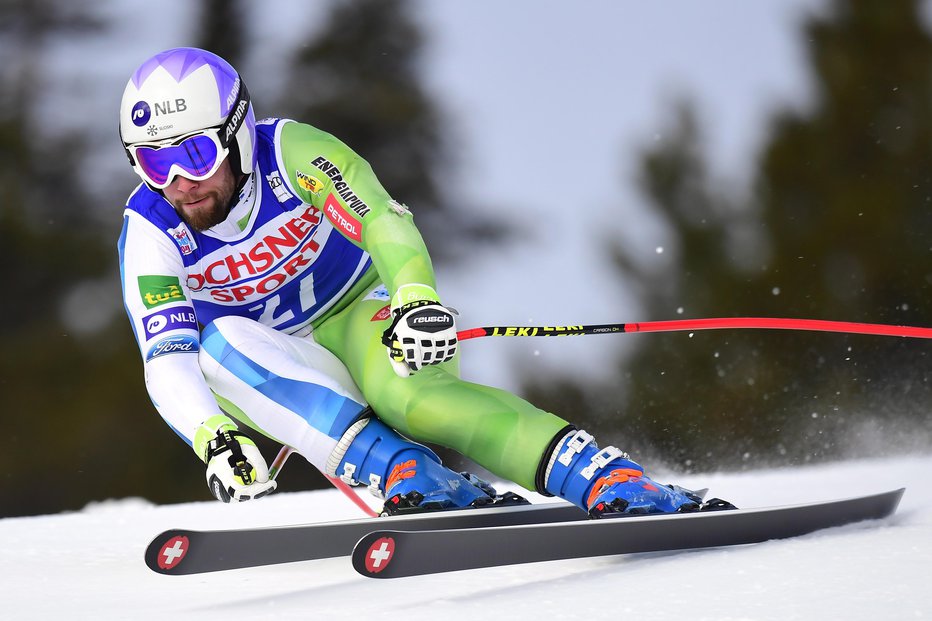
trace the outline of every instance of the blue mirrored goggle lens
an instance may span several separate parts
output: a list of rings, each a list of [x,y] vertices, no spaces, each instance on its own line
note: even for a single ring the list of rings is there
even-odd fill
[[[212,138],[206,135],[201,134],[186,138],[179,144],[160,147],[140,147],[135,150],[135,156],[140,167],[147,177],[156,185],[164,185],[168,180],[170,171],[173,165],[177,165],[183,171],[195,177],[205,177],[217,162],[219,153],[217,144]]]

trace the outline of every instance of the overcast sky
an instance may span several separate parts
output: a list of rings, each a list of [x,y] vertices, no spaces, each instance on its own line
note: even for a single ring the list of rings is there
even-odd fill
[[[483,204],[512,207],[535,234],[534,241],[481,257],[476,262],[442,270],[444,293],[462,311],[462,325],[607,323],[677,318],[675,308],[665,317],[643,317],[631,290],[604,266],[603,241],[607,235],[621,235],[643,262],[663,261],[669,256],[668,237],[651,217],[632,180],[638,150],[658,138],[670,120],[672,98],[686,96],[697,103],[708,153],[722,181],[739,186],[745,183],[751,159],[764,138],[765,121],[778,107],[807,105],[814,95],[800,25],[806,14],[824,9],[825,2],[810,0],[671,1],[654,3],[589,0],[571,3],[548,0],[455,2],[421,1],[434,48],[428,66],[429,80],[463,138],[464,178],[452,180],[453,186]],[[536,364],[574,368],[581,374],[601,374],[623,339],[644,337],[585,337],[551,342],[508,339],[464,344],[463,370],[468,377],[511,385],[511,368]],[[689,316],[688,300],[682,302],[681,316]]]

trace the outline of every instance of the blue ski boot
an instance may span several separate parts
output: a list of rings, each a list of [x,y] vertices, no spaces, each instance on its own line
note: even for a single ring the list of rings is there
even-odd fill
[[[563,498],[587,511],[592,518],[615,513],[628,514],[665,513],[699,511],[703,500],[698,495],[677,486],[662,485],[645,476],[643,468],[629,459],[628,455],[615,447],[598,448],[591,435],[581,430],[571,432],[559,441],[550,458],[544,478],[546,492]]]
[[[458,474],[442,465],[438,456],[428,448],[405,439],[375,417],[360,419],[346,431],[328,462],[326,470],[332,476],[337,476],[350,485],[365,484],[373,495],[386,500],[381,515],[484,506],[496,503],[496,492],[490,485],[472,474]]]

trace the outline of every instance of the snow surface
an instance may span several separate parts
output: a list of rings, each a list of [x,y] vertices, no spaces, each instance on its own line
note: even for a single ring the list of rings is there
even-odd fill
[[[163,576],[149,571],[143,561],[144,546],[158,533],[169,528],[220,529],[357,518],[361,512],[336,491],[280,493],[253,503],[226,506],[216,501],[158,506],[136,498],[92,504],[80,512],[0,520],[0,619],[243,619],[509,619],[712,619],[716,620],[821,619],[932,619],[932,603],[927,592],[932,564],[932,455],[918,455],[754,472],[702,474],[675,477],[682,485],[711,488],[711,493],[747,507],[797,503],[846,497],[904,487],[908,489],[894,518],[827,530],[800,538],[739,547],[550,562],[391,580],[374,580],[355,574],[347,557],[191,576]],[[535,503],[552,501],[534,496]]]

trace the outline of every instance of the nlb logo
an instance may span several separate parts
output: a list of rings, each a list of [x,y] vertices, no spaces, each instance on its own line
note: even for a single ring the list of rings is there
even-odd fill
[[[182,98],[178,98],[173,101],[169,100],[158,102],[154,104],[154,110],[155,116],[162,116],[187,111],[186,100]],[[147,102],[141,100],[134,105],[131,111],[131,120],[135,126],[141,127],[147,124],[152,116],[153,111]]]
[[[161,314],[158,315],[145,320],[144,324],[147,335],[155,334],[161,332],[168,324],[167,318]]]
[[[155,114],[157,116],[164,116],[170,114],[174,114],[178,112],[182,112],[187,111],[186,100],[182,98],[178,98],[173,101],[169,100],[154,104]]]
[[[133,123],[138,127],[145,125],[149,120],[151,116],[151,111],[149,105],[144,101],[139,101],[132,107],[131,118]]]
[[[160,333],[166,330],[174,330],[185,329],[197,331],[197,321],[194,309],[190,306],[182,306],[157,311],[143,318],[143,324],[145,335],[147,341],[153,338]]]

